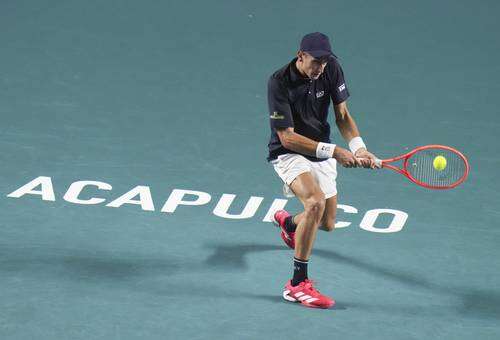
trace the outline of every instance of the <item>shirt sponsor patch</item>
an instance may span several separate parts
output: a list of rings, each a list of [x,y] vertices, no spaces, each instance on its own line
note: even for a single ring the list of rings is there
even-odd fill
[[[341,85],[338,87],[339,92],[341,92],[346,89],[345,83]]]
[[[270,119],[283,119],[285,118],[284,115],[280,115],[279,113],[275,111],[271,116],[270,114]]]
[[[320,91],[316,93],[316,98],[319,98],[323,96],[324,95],[324,91]]]

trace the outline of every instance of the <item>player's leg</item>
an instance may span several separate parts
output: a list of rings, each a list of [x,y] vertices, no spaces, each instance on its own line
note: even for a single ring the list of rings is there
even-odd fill
[[[332,231],[334,228],[337,203],[337,197],[336,176],[337,178],[336,162],[333,158],[320,162],[309,162],[304,159],[301,160],[306,162],[300,162],[302,169],[306,169],[312,176],[324,194],[326,199],[325,208],[319,228],[326,231]],[[278,210],[274,216],[275,224],[281,228],[281,236],[284,242],[291,248],[295,248],[295,231],[298,225],[304,216],[304,212],[298,214],[294,216],[290,215],[286,210]],[[291,180],[285,177],[284,181],[289,184],[292,191]],[[284,168],[279,166],[277,171]]]
[[[334,230],[335,226],[335,222],[337,207],[337,195],[334,196],[327,199],[326,198],[325,209],[319,228],[322,230],[327,231],[329,232]]]
[[[301,155],[293,154],[280,155],[273,165],[275,170],[283,181],[303,204],[304,210],[300,215],[295,225],[292,217],[286,210],[279,210],[274,213],[273,218],[276,225],[280,227],[281,237],[288,246],[295,249],[293,278],[286,283],[283,296],[287,301],[299,302],[309,307],[324,308],[330,308],[335,302],[330,298],[322,294],[314,288],[313,283],[308,277],[307,272],[308,262],[316,236],[319,225],[323,222],[328,230],[333,228],[336,203],[336,165],[335,160],[319,162],[311,162]],[[328,200],[328,209],[325,216],[325,208]]]
[[[301,215],[301,218],[295,231],[295,258],[307,261],[309,258],[316,235],[317,229],[321,221],[325,208],[325,200],[324,195],[315,179],[309,171],[298,176],[290,185],[297,198],[301,201],[304,207],[304,211]]]
[[[293,192],[291,188],[291,183],[295,181],[297,186],[299,182],[295,180],[303,173],[311,173],[312,167],[311,162],[301,155],[295,154],[285,154],[279,156],[276,160],[272,162],[274,169],[284,183],[284,192],[286,186],[286,191]],[[273,215],[273,221],[276,226],[280,228],[280,235],[286,245],[293,249],[295,248],[295,233],[297,226],[296,224],[292,222],[292,216],[286,210],[282,209],[276,211]]]
[[[314,288],[313,283],[308,277],[307,272],[308,262],[316,236],[317,230],[323,216],[325,208],[325,196],[316,179],[310,172],[305,172],[298,176],[290,185],[297,198],[301,201],[304,207],[304,211],[302,217],[295,230],[295,246],[294,269],[293,278],[285,286],[283,296],[287,301],[299,302],[309,307],[322,308],[330,308],[335,302],[330,298],[322,294]]]
[[[337,197],[336,195],[327,199],[326,198],[325,209],[319,227],[319,229],[326,231],[333,231],[335,226],[335,222],[337,206]],[[298,225],[303,217],[304,213],[303,212],[293,216],[292,220],[294,224]]]

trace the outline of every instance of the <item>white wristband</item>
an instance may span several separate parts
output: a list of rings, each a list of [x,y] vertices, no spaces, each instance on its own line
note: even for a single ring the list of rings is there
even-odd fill
[[[336,146],[335,144],[331,144],[319,142],[316,149],[316,157],[319,158],[332,158],[333,156],[334,150]]]
[[[366,150],[366,146],[363,141],[361,137],[357,136],[359,137],[355,137],[350,140],[349,145],[350,151],[354,154],[361,148],[365,148]]]

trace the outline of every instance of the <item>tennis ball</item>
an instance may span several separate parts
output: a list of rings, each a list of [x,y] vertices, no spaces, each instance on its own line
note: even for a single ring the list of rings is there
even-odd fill
[[[433,165],[436,170],[441,171],[445,169],[447,164],[446,158],[440,155],[440,156],[435,157],[433,161]]]

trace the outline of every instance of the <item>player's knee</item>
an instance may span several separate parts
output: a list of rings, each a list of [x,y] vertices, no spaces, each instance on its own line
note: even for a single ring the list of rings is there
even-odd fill
[[[305,206],[305,211],[310,215],[316,220],[318,221],[320,220],[325,208],[325,198],[323,193],[313,194],[310,198],[307,199]]]

